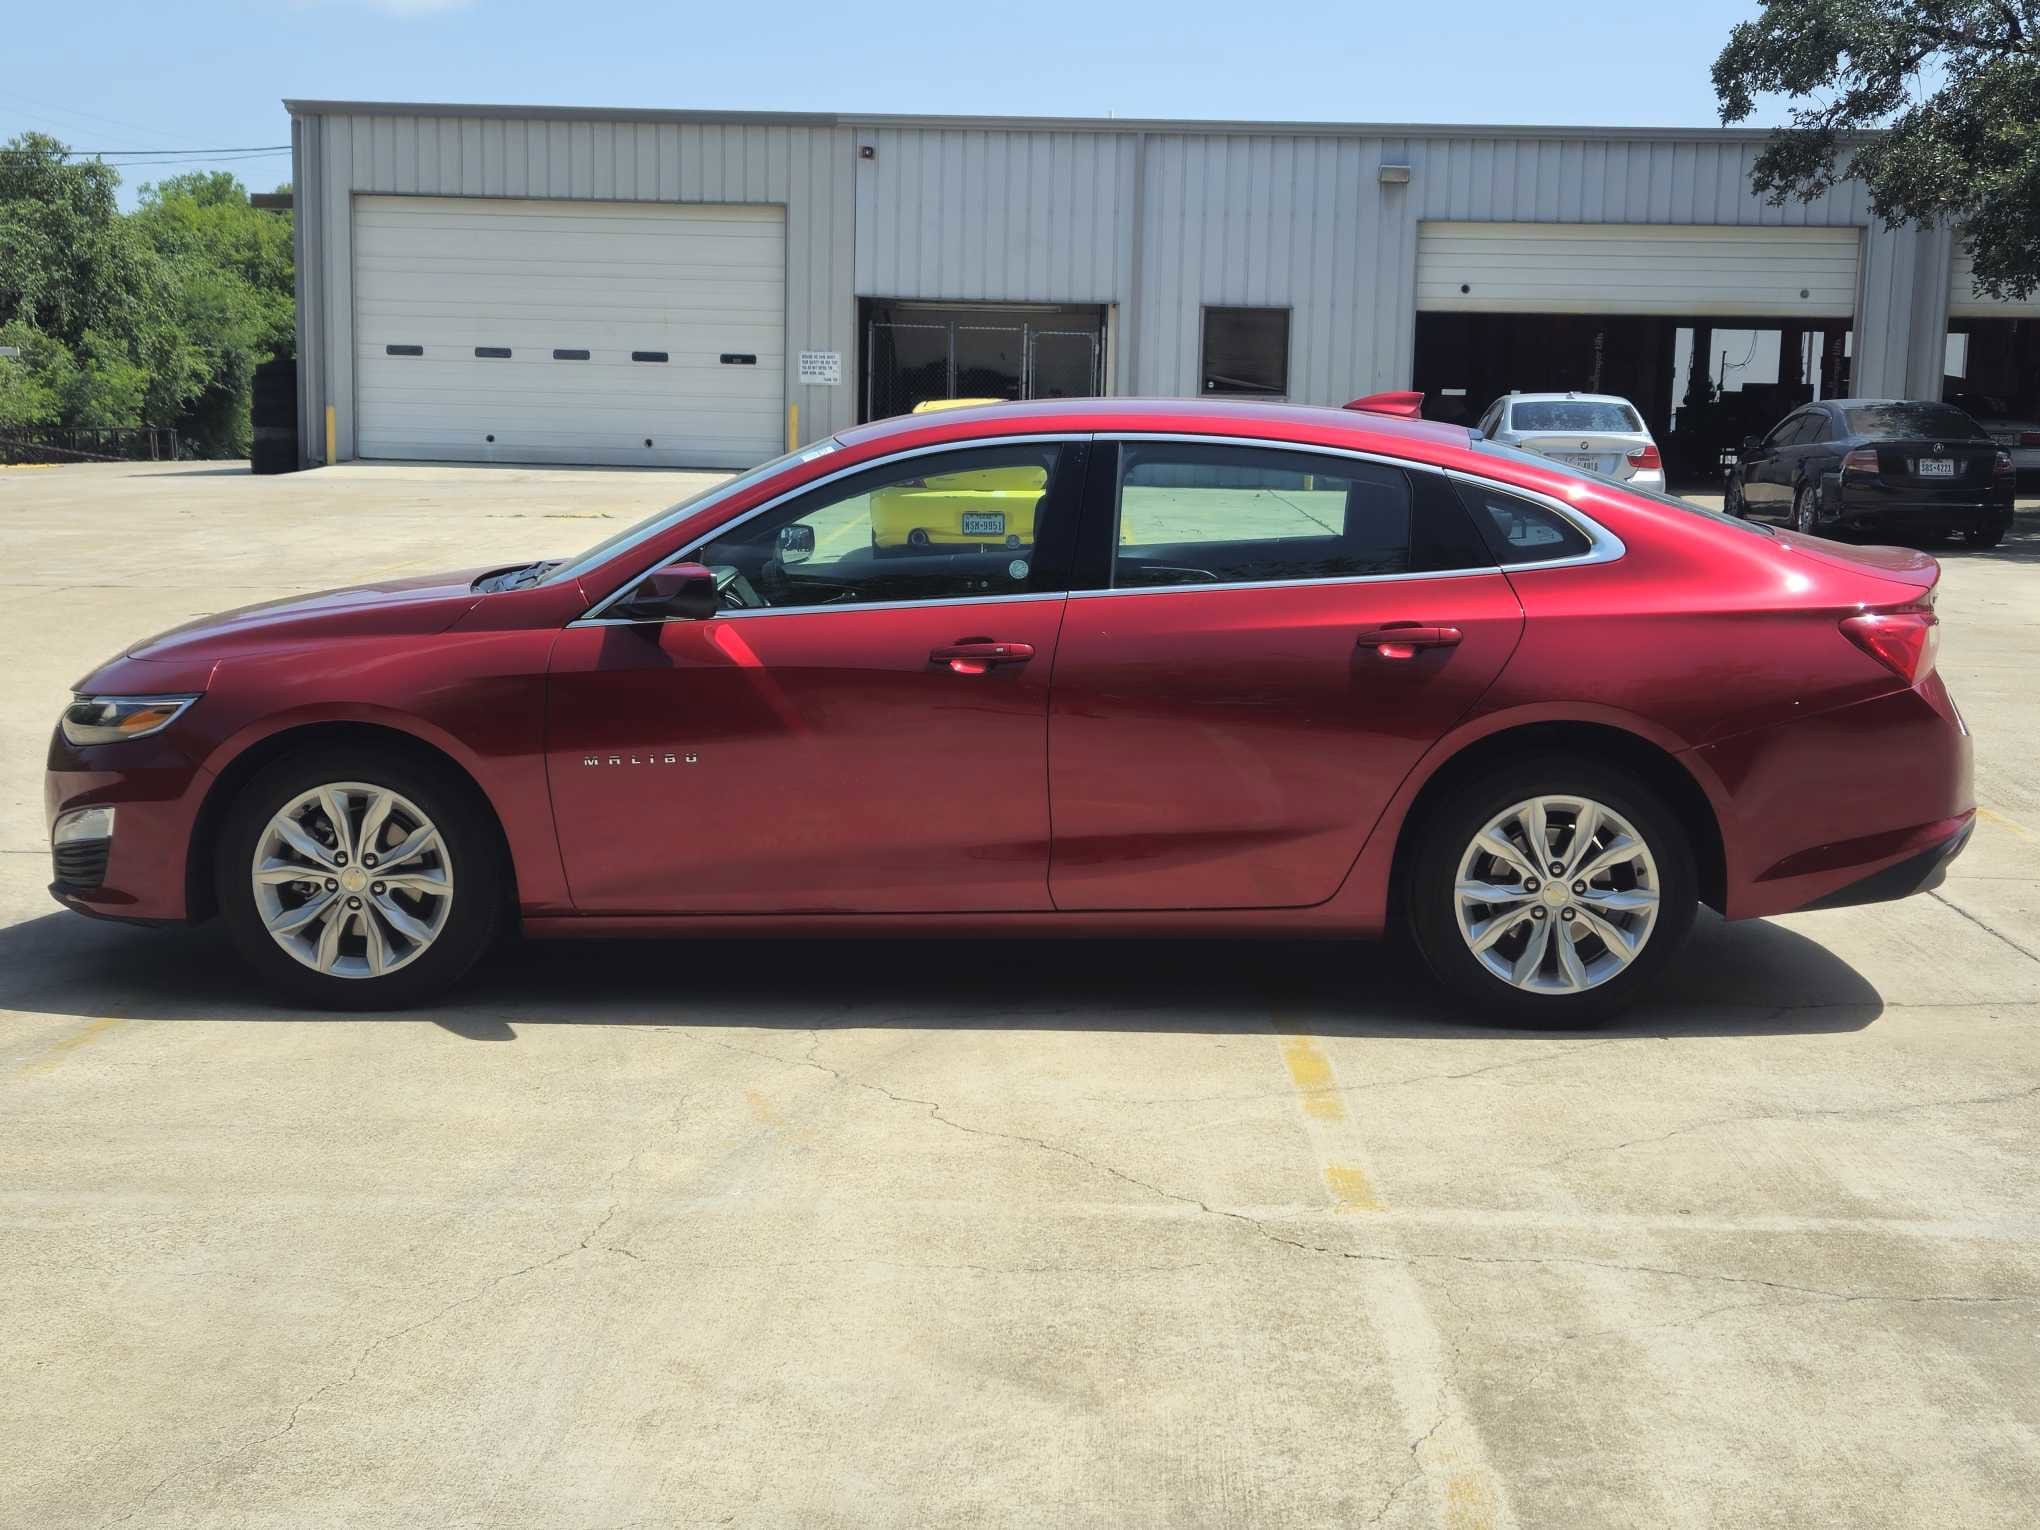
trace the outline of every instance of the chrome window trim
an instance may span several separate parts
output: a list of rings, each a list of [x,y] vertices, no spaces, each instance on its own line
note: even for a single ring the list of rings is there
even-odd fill
[[[911,449],[842,467],[786,491],[721,524],[696,541],[638,570],[567,625],[655,625],[618,619],[601,620],[601,613],[652,571],[679,561],[755,518],[829,484],[860,473],[932,454],[980,450],[1010,445],[1086,443],[1093,438],[1090,432],[1058,432],[1021,435],[1006,435],[945,442]],[[1029,592],[1005,596],[955,597],[942,600],[882,602],[767,608],[740,614],[786,614],[833,609],[875,609],[1019,599],[1063,598],[1067,591]],[[741,613],[720,611],[713,620]]]
[[[1589,540],[1587,553],[1536,562],[1385,574],[1242,582],[1218,582],[1069,591],[1070,600],[1126,595],[1154,595],[1227,590],[1261,590],[1308,586],[1338,586],[1462,578],[1495,573],[1506,574],[1611,562],[1626,554],[1626,545],[1614,533],[1578,509],[1553,496],[1487,476],[1414,459],[1400,458],[1359,449],[1317,445],[1276,438],[1121,430],[1094,434],[1094,442],[1158,441],[1252,447],[1341,457],[1436,475],[1523,498],[1551,510]]]
[[[707,618],[668,617],[653,621],[585,616],[567,625],[571,627],[645,626],[704,621],[857,612],[1067,600],[1071,595],[1066,590],[998,595],[941,597],[932,599],[877,602],[844,602],[806,606],[731,609]]]
[[[1539,562],[1385,574],[1242,582],[1223,582],[954,597],[940,599],[765,608],[719,612],[712,620],[800,614],[1127,596],[1149,596],[1232,590],[1263,590],[1307,586],[1344,586],[1461,578],[1600,564],[1620,559],[1628,549],[1618,536],[1586,513],[1552,495],[1477,473],[1359,449],[1299,442],[1268,437],[1118,430],[1009,436],[940,443],[838,469],[760,504],[657,563],[646,566],[595,604],[568,627],[661,625],[690,618],[668,618],[653,622],[603,617],[601,613],[652,570],[676,562],[752,519],[816,489],[867,470],[920,456],[1010,444],[1162,442],[1245,447],[1340,457],[1415,472],[1429,473],[1530,500],[1556,514],[1590,540],[1587,553]]]
[[[1523,498],[1551,510],[1588,538],[1590,546],[1587,552],[1569,557],[1497,566],[1505,573],[1510,573],[1611,562],[1627,554],[1626,546],[1616,534],[1576,507],[1555,496],[1486,476],[1457,469],[1443,468],[1444,476],[1472,485]],[[1620,485],[1610,479],[1609,487],[1620,489]]]

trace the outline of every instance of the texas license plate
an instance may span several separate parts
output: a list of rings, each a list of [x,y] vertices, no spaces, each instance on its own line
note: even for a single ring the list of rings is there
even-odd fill
[[[1006,528],[1006,515],[1002,512],[963,512],[961,518],[961,533],[967,536],[1003,536]]]
[[[1557,459],[1562,462],[1589,472],[1601,473],[1607,471],[1607,458],[1597,455],[1586,455],[1564,454]]]
[[[1945,458],[1919,459],[1916,465],[1918,476],[1951,478],[1955,476],[1957,464],[1954,460]]]

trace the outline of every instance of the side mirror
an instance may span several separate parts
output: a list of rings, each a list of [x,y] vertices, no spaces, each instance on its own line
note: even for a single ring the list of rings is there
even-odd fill
[[[1755,435],[1749,435],[1744,438],[1741,444],[1740,450],[1743,455],[1752,455],[1762,448],[1762,439]]]
[[[780,527],[777,536],[777,555],[782,565],[792,566],[804,563],[812,557],[816,549],[816,532],[810,524],[795,523]]]
[[[614,609],[625,619],[635,621],[704,620],[718,614],[723,604],[713,571],[699,563],[677,563],[655,569],[641,579],[628,598]]]

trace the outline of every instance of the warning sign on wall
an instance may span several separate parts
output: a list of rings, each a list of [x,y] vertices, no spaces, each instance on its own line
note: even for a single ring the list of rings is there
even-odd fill
[[[841,354],[836,352],[805,351],[798,353],[797,379],[799,383],[805,385],[839,385],[841,381]]]

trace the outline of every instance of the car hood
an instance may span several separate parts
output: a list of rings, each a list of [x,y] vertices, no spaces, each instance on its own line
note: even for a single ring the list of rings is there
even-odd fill
[[[471,587],[484,568],[455,573],[402,578],[296,596],[202,617],[137,643],[126,651],[129,657],[148,659],[197,658],[337,637],[434,634],[446,630],[480,599]]]

